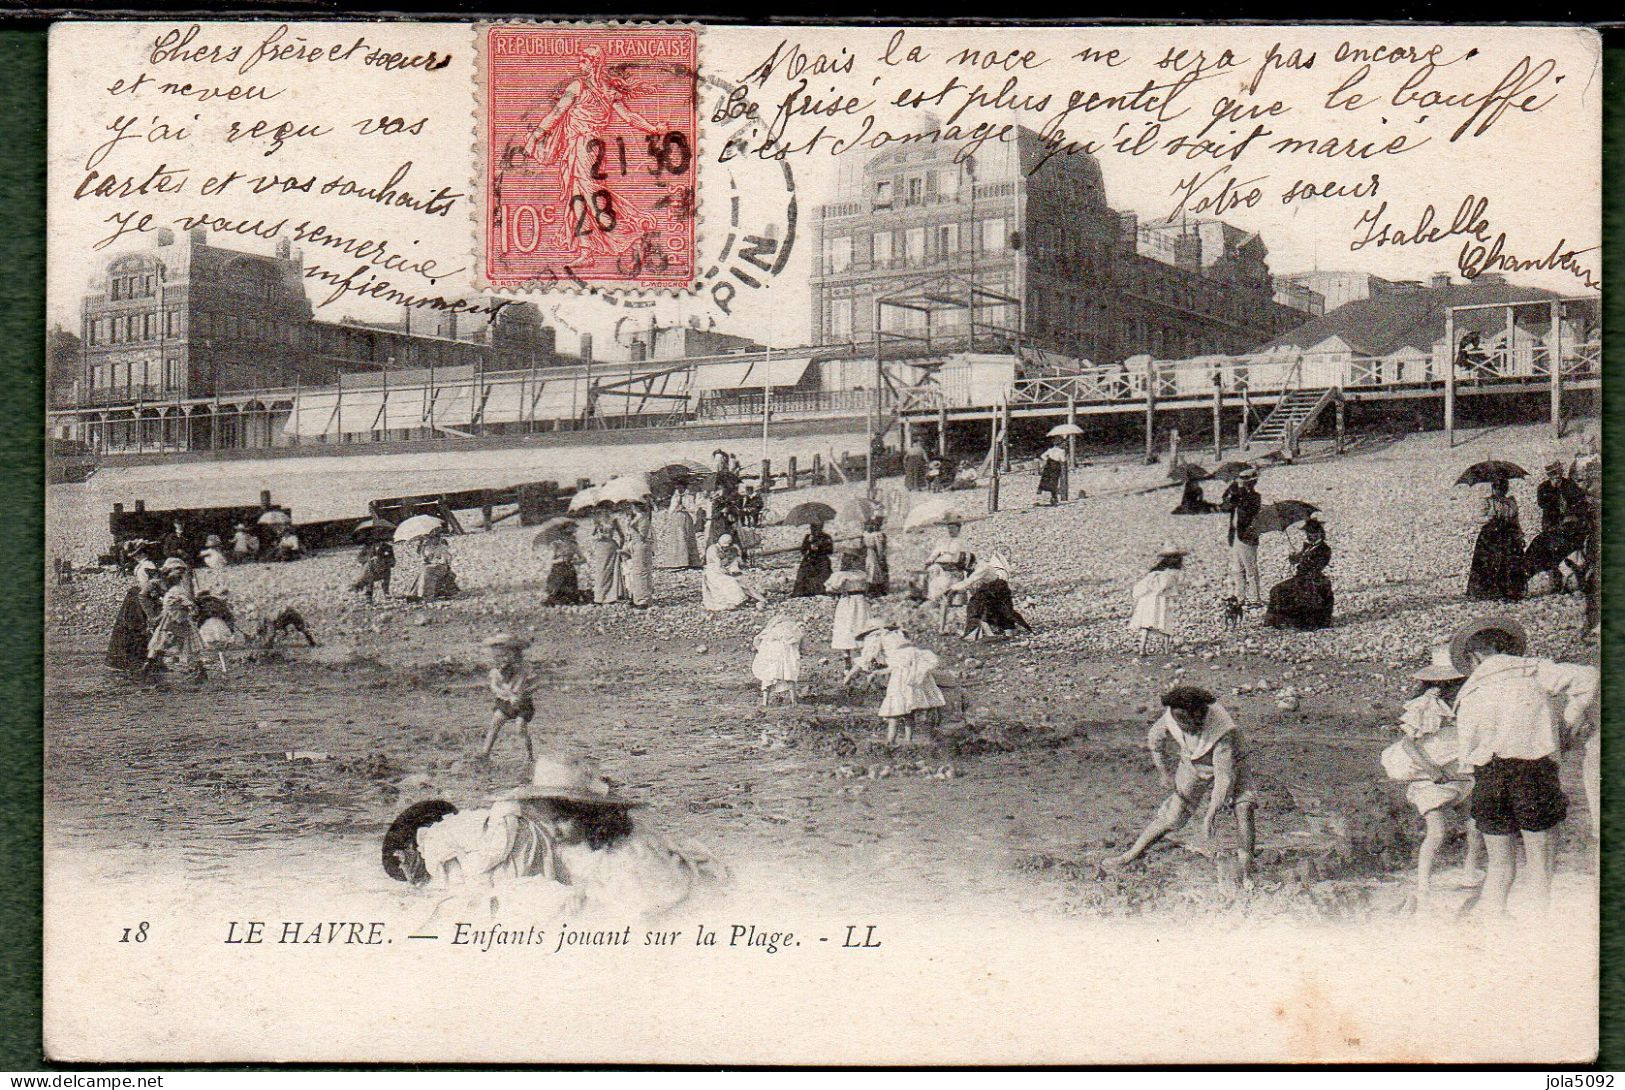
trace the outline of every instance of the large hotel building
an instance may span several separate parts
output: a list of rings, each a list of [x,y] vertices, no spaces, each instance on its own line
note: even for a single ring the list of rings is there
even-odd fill
[[[1307,318],[1303,310],[1277,304],[1262,239],[1212,218],[1149,224],[1109,206],[1099,164],[1088,154],[1052,154],[1037,133],[1021,128],[1012,142],[988,144],[956,161],[956,147],[921,143],[882,151],[843,179],[836,200],[816,210],[813,229],[817,266],[812,279],[812,327],[820,344],[872,339],[877,309],[884,330],[919,335],[931,309],[932,335],[964,338],[970,330],[972,307],[875,305],[877,297],[895,298],[900,285],[911,279],[943,275],[942,298],[952,298],[955,281],[985,288],[974,310],[977,348],[1000,339],[991,331],[1017,329],[1032,345],[1097,364],[1112,364],[1143,352],[1159,358],[1246,351]]]

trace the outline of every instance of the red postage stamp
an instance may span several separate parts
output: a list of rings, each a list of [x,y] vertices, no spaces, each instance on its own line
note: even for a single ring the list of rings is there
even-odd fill
[[[506,25],[486,27],[483,44],[484,148],[483,274],[493,288],[566,283],[639,287],[683,287],[694,281],[697,184],[699,160],[696,80],[697,28],[680,26],[616,27]]]

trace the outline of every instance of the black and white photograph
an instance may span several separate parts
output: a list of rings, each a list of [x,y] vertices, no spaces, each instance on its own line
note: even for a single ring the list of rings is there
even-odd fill
[[[52,1060],[105,1063],[411,1063],[792,1065],[1589,1063],[1597,1054],[1602,490],[1602,45],[1592,29],[1551,26],[754,26],[630,21],[62,21],[51,28],[47,175],[44,1038]]]

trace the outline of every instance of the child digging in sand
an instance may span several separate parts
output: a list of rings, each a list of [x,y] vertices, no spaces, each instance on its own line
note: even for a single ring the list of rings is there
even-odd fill
[[[1464,818],[1467,846],[1463,872],[1463,885],[1478,886],[1483,881],[1484,840],[1472,818],[1465,814],[1463,805],[1473,789],[1473,778],[1458,765],[1459,743],[1452,704],[1466,676],[1452,662],[1448,645],[1434,648],[1430,665],[1412,676],[1426,688],[1405,704],[1400,725],[1403,737],[1383,751],[1381,761],[1390,779],[1407,783],[1406,798],[1417,809],[1425,823],[1425,835],[1418,852],[1416,902],[1420,909],[1430,904],[1435,863],[1446,838],[1453,812]]]
[[[1164,713],[1151,727],[1146,740],[1151,759],[1164,784],[1174,789],[1154,814],[1153,819],[1128,851],[1102,862],[1103,869],[1116,870],[1138,860],[1153,844],[1182,827],[1206,795],[1207,805],[1202,821],[1202,836],[1212,839],[1221,812],[1234,811],[1238,830],[1238,853],[1242,882],[1249,879],[1255,840],[1254,813],[1257,798],[1250,786],[1240,733],[1232,718],[1210,692],[1191,686],[1177,686],[1163,695]],[[1172,741],[1177,755],[1177,765],[1170,774],[1163,746]]]
[[[913,728],[922,715],[932,715],[947,704],[933,676],[933,671],[939,664],[938,656],[926,649],[915,646],[906,633],[900,630],[891,630],[882,639],[882,647],[886,656],[887,690],[878,714],[886,721],[886,745],[895,746],[900,729],[904,746],[913,744]]]
[[[528,727],[535,714],[531,693],[536,683],[523,663],[523,652],[531,642],[518,636],[502,633],[484,640],[484,645],[492,649],[493,665],[488,676],[489,687],[493,696],[493,711],[480,756],[488,758],[492,752],[498,735],[506,722],[515,721],[525,747],[527,763],[534,763],[534,748]]]
[[[787,696],[789,705],[799,703],[797,687],[801,674],[801,642],[805,633],[803,626],[791,618],[780,616],[772,619],[752,641],[756,651],[751,670],[761,685],[761,705],[766,708],[780,696]]]

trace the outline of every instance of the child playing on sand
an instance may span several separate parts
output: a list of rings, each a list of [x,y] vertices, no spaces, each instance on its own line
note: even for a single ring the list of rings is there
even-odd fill
[[[843,688],[850,688],[861,679],[863,687],[867,688],[883,670],[886,662],[883,643],[890,626],[880,617],[870,616],[853,635],[861,642],[856,654],[842,679]]]
[[[1182,827],[1206,794],[1208,803],[1202,822],[1202,836],[1212,839],[1221,811],[1235,812],[1240,842],[1237,849],[1243,882],[1249,877],[1255,841],[1254,812],[1257,798],[1249,785],[1240,732],[1230,715],[1210,692],[1191,686],[1176,686],[1163,695],[1164,714],[1154,722],[1146,738],[1151,760],[1164,784],[1173,789],[1130,850],[1102,862],[1104,868],[1112,871],[1138,860],[1153,844]],[[1177,753],[1177,765],[1171,774],[1162,748],[1171,741]]]
[[[1183,560],[1187,552],[1169,544],[1164,544],[1147,574],[1137,581],[1132,592],[1134,604],[1129,624],[1131,629],[1139,632],[1138,655],[1145,656],[1154,633],[1164,645],[1170,640],[1169,631],[1168,600],[1179,588],[1182,578]]]
[[[933,676],[933,670],[940,664],[938,656],[926,649],[915,646],[906,633],[899,629],[887,631],[882,640],[888,678],[886,693],[878,713],[886,722],[886,745],[895,745],[900,728],[904,746],[913,744],[913,728],[923,714],[933,715],[947,703]]]
[[[529,640],[504,632],[484,640],[484,645],[492,650],[494,662],[488,676],[488,682],[493,698],[493,711],[482,749],[482,757],[489,757],[501,728],[510,720],[515,721],[525,747],[527,764],[534,762],[534,748],[528,727],[535,714],[531,693],[536,683],[523,663],[522,653],[530,644]]]
[[[831,576],[825,585],[825,591],[836,597],[831,644],[833,650],[842,652],[846,666],[850,669],[854,652],[859,646],[857,633],[867,622],[869,615],[868,603],[865,597],[869,584],[865,570],[863,553],[848,550],[840,557],[840,570]]]
[[[1407,783],[1406,797],[1424,818],[1426,832],[1418,853],[1416,901],[1419,908],[1428,906],[1432,891],[1432,876],[1437,856],[1446,838],[1451,812],[1460,812],[1473,787],[1473,778],[1458,765],[1459,748],[1453,701],[1466,677],[1453,665],[1448,645],[1433,648],[1432,664],[1412,676],[1424,686],[1423,691],[1405,704],[1400,723],[1402,738],[1383,751],[1381,761],[1390,779]],[[1483,877],[1484,840],[1471,817],[1464,813],[1467,848],[1464,870],[1465,885],[1479,886]]]
[[[772,619],[752,641],[756,651],[751,670],[761,685],[761,705],[766,708],[778,695],[787,695],[789,704],[798,704],[797,684],[801,675],[801,642],[805,633],[802,624],[790,618],[779,616]]]

